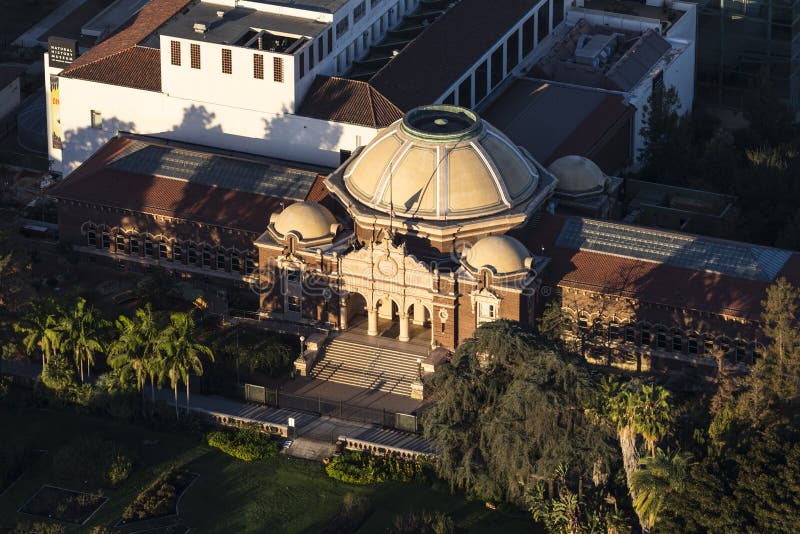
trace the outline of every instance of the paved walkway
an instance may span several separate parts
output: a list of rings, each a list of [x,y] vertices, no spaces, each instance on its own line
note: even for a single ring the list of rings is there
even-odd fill
[[[355,422],[294,410],[274,408],[259,404],[242,402],[222,397],[197,394],[190,394],[190,410],[199,413],[216,417],[228,417],[243,421],[280,427],[287,427],[290,418],[294,419],[297,445],[297,456],[305,458],[317,458],[322,451],[330,451],[330,445],[341,437],[382,447],[389,447],[414,454],[432,454],[431,444],[418,435],[385,429],[377,425]],[[41,366],[33,363],[0,360],[0,374],[34,378],[40,374]],[[157,389],[156,398],[174,407],[174,393],[167,389]],[[178,406],[185,406],[186,402],[185,392],[178,392]],[[293,454],[294,443],[286,453]]]
[[[15,40],[13,44],[27,47],[36,46],[39,42],[39,37],[66,17],[85,2],[85,0],[66,0],[53,11],[34,25]]]

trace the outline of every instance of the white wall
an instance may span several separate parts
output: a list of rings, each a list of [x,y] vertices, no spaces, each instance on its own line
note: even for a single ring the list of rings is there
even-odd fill
[[[159,136],[164,138],[325,166],[336,167],[340,161],[340,150],[353,150],[360,144],[368,143],[378,132],[375,128],[329,122],[288,114],[270,113],[216,104],[198,102],[158,93],[61,77],[61,122],[64,135],[63,164],[62,173],[69,174],[119,131]],[[103,118],[102,129],[92,129],[90,123],[92,110],[99,111]]]

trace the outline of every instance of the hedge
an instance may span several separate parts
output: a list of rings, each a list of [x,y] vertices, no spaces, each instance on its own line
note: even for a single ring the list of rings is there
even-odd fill
[[[278,451],[278,445],[276,441],[258,431],[250,429],[239,429],[234,431],[223,430],[219,431],[213,431],[207,434],[206,441],[208,445],[214,447],[235,458],[245,461],[259,460],[275,456]]]
[[[392,480],[404,482],[410,482],[421,476],[424,472],[426,464],[425,459],[409,460],[404,460],[393,454],[388,454],[384,456],[376,456],[363,452],[348,452],[340,456],[335,457],[326,465],[325,470],[329,477],[351,484],[373,484]]]

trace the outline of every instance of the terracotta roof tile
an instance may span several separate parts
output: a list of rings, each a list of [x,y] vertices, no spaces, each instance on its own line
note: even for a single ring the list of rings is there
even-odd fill
[[[403,117],[402,111],[367,82],[335,77],[317,76],[307,93],[297,113],[299,115],[329,121],[356,124],[377,128],[383,128]]]
[[[265,230],[271,213],[286,205],[292,204],[294,200],[204,185],[199,183],[125,171],[106,166],[134,142],[131,138],[119,137],[111,140],[60,184],[49,193],[53,197],[157,215],[162,215],[261,234]]]
[[[135,46],[133,47],[77,68],[71,68],[70,77],[88,80],[103,83],[159,92],[161,89],[160,50]]]
[[[156,72],[158,86],[156,90],[160,90],[160,63],[158,52],[145,52],[141,50],[154,50],[136,46],[187,5],[192,0],[150,0],[125,28],[95,46],[78,58],[60,74],[64,76],[140,88],[150,89],[156,85]],[[92,69],[87,68],[95,63],[112,61],[105,65],[99,65]],[[133,49],[139,49],[114,60],[115,56],[131,51]],[[128,79],[132,76],[137,85],[129,85]],[[111,68],[119,69],[118,73],[110,75]]]
[[[566,218],[558,215],[545,215],[535,229],[515,231],[515,235],[523,241],[532,252],[552,258],[544,277],[545,283],[552,286],[569,287],[634,298],[644,302],[731,316],[753,321],[759,320],[762,309],[761,302],[770,283],[708,272],[689,269],[602,253],[569,249],[558,247],[555,243]],[[795,253],[777,276],[786,276],[794,284],[800,283],[800,257]]]

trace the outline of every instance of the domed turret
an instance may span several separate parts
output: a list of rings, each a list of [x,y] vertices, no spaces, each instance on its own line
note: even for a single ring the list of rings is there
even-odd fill
[[[417,108],[383,131],[357,155],[344,172],[344,183],[347,190],[358,202],[384,213],[393,212],[394,216],[438,221],[481,217],[508,210],[531,197],[538,185],[539,174],[533,160],[502,133],[481,119],[471,110],[453,106],[437,105]]]
[[[340,227],[333,214],[326,208],[318,203],[308,202],[298,202],[288,206],[281,212],[272,214],[269,227],[272,234],[279,240],[284,241],[291,235],[301,244],[315,244],[326,241],[332,241]]]
[[[506,235],[489,236],[479,239],[466,253],[462,258],[462,262],[465,268],[474,274],[479,273],[481,269],[488,269],[498,276],[506,276],[526,272],[532,268],[533,262],[533,256],[523,244],[514,238]]]
[[[557,192],[569,195],[579,195],[602,192],[607,184],[608,178],[596,164],[587,158],[575,155],[569,155],[558,159],[551,164],[548,169],[558,180]]]

